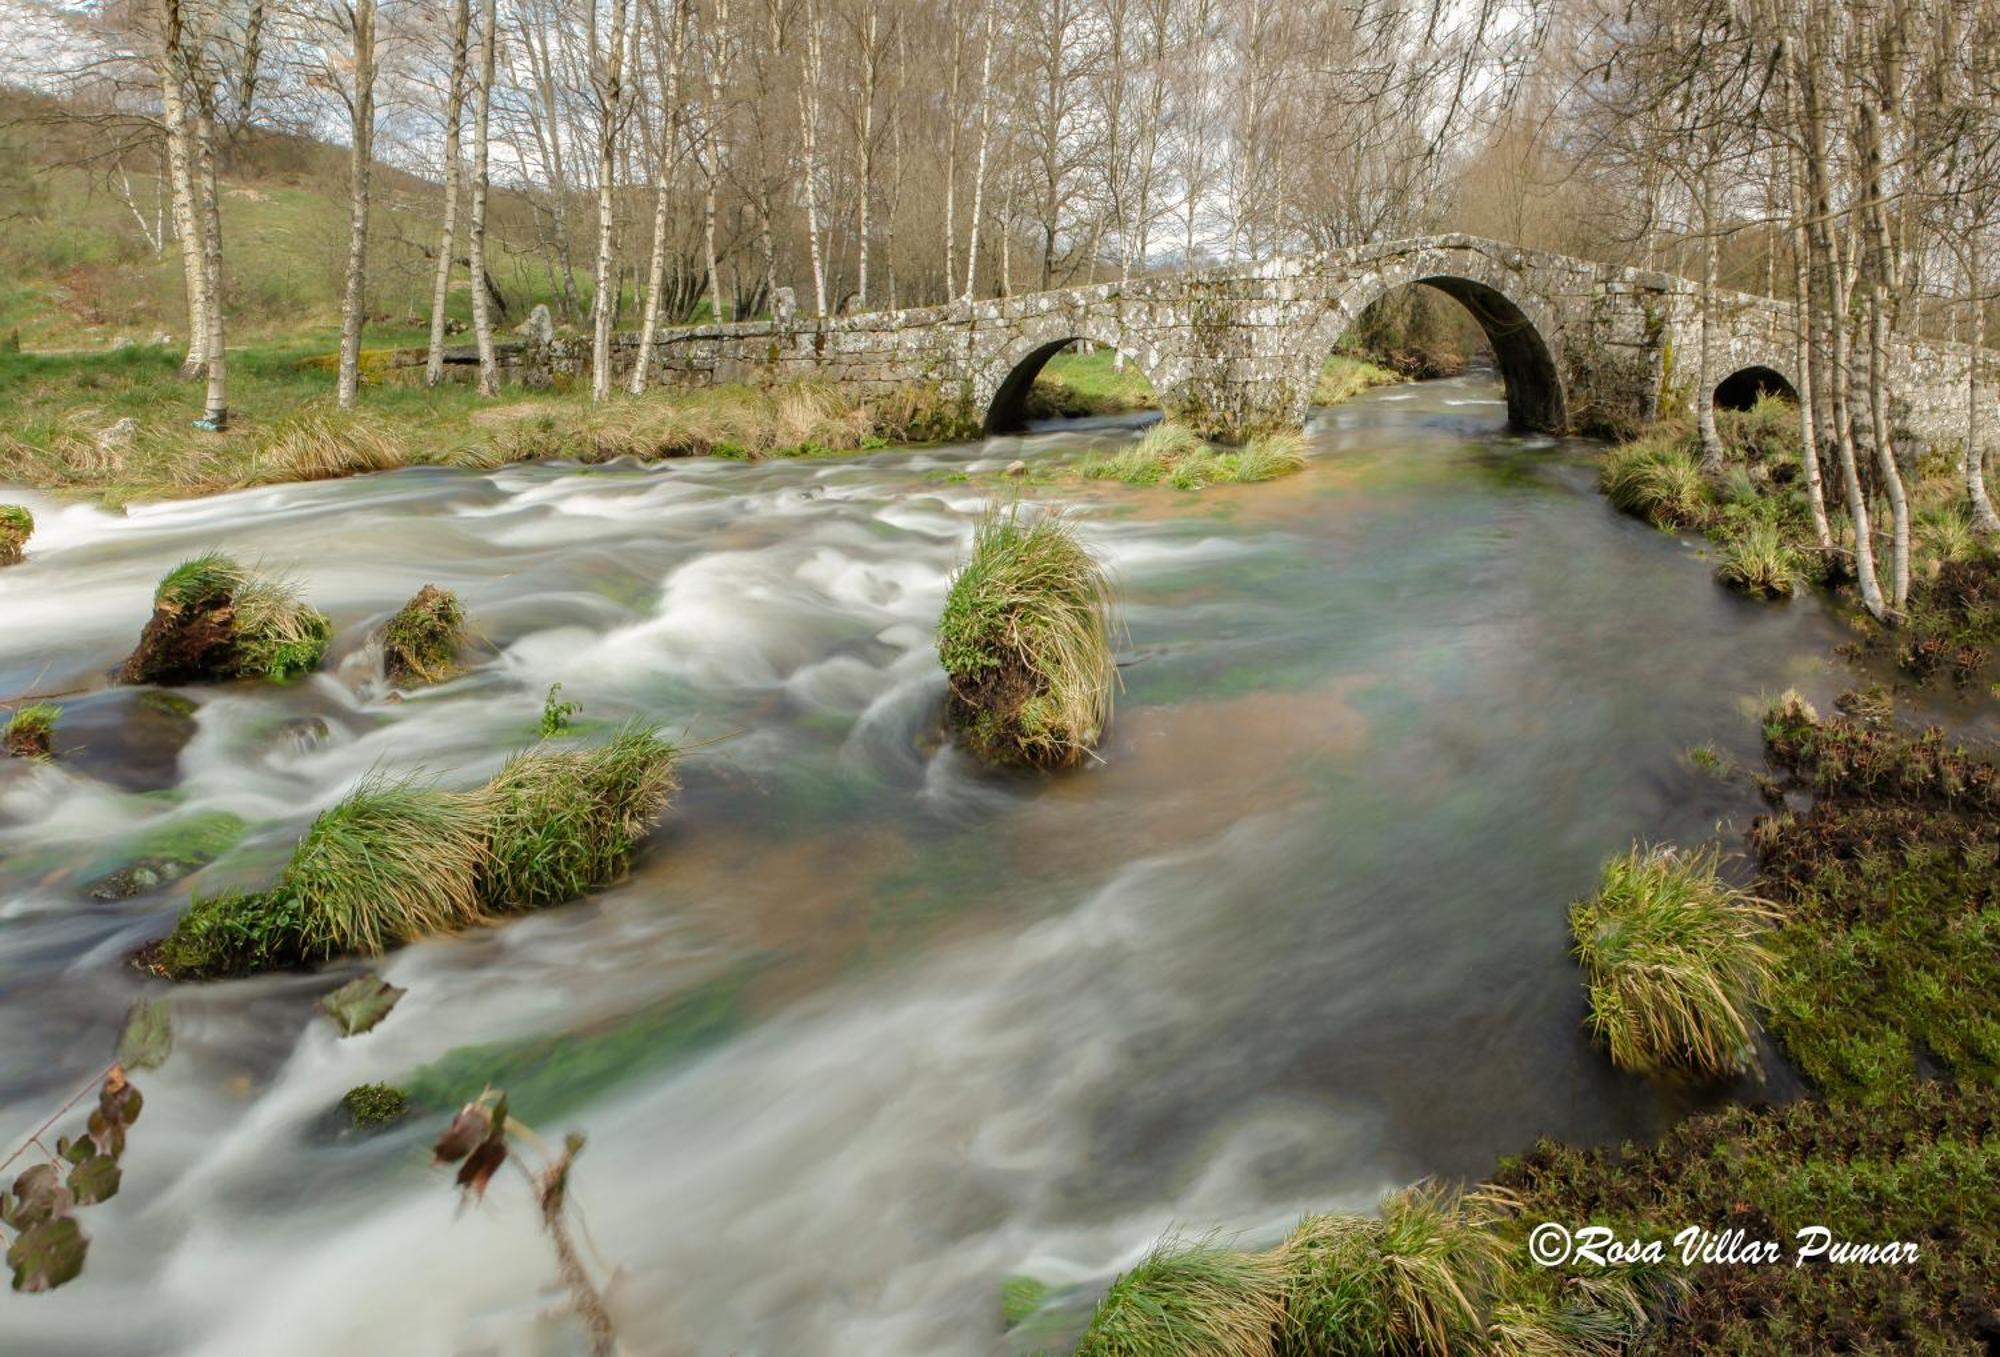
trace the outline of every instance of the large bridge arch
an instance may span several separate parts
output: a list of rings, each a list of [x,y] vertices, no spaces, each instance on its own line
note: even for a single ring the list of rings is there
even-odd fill
[[[1042,368],[1067,346],[1080,340],[1123,351],[1152,387],[1156,399],[1166,408],[1167,389],[1161,378],[1158,348],[1127,328],[1093,315],[1064,311],[1035,318],[988,363],[986,381],[978,384],[979,395],[991,390],[985,401],[984,430],[990,435],[1017,432],[1026,425],[1026,398]]]
[[[1481,328],[1493,350],[1504,381],[1510,422],[1517,427],[1556,434],[1569,430],[1568,401],[1559,360],[1562,338],[1557,308],[1523,284],[1519,275],[1481,250],[1463,245],[1420,250],[1406,256],[1392,256],[1359,266],[1356,277],[1332,299],[1323,318],[1315,325],[1302,365],[1299,390],[1311,390],[1319,366],[1372,303],[1401,288],[1420,284],[1444,293],[1464,306]]]

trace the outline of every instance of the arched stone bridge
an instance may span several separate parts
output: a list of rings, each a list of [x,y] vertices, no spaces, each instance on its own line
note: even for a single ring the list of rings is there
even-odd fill
[[[659,336],[652,381],[667,386],[818,380],[862,398],[919,382],[934,383],[970,402],[994,432],[1020,427],[1025,393],[1047,359],[1078,338],[1121,349],[1150,381],[1164,409],[1219,437],[1302,423],[1323,360],[1371,302],[1406,284],[1429,284],[1465,304],[1488,336],[1504,377],[1510,416],[1518,426],[1550,432],[1605,432],[1653,418],[1667,401],[1689,399],[1699,370],[1698,287],[1679,277],[1605,265],[1470,236],[1447,235],[1379,244],[1340,252],[977,302],[813,320],[735,323],[667,330]],[[1964,438],[1969,347],[1897,340],[1897,428],[1926,442]],[[1797,385],[1793,306],[1770,299],[1731,293],[1719,297],[1716,380],[1760,368]],[[629,355],[637,337],[620,334],[618,346]]]

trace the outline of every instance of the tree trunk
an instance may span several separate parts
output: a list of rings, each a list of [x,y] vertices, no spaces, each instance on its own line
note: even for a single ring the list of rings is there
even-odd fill
[[[705,118],[707,155],[704,207],[704,249],[712,322],[722,322],[721,294],[716,247],[717,185],[721,173],[719,127],[722,114],[722,91],[725,73],[728,18],[728,0],[715,0],[713,49],[709,63],[709,107]]]
[[[685,5],[676,3],[674,36],[666,43],[668,51],[662,82],[662,100],[666,118],[657,159],[652,238],[639,342],[627,387],[634,396],[643,393],[648,383],[656,345],[665,275],[666,249],[670,217],[670,195],[674,152],[679,121],[680,75]],[[656,0],[652,8],[655,31],[659,30],[659,12]]]
[[[354,66],[354,87],[350,99],[351,125],[350,236],[343,294],[337,399],[340,409],[353,409],[358,393],[360,348],[365,316],[366,256],[372,162],[372,138],[374,126],[375,38],[375,0],[356,0],[350,12]]]
[[[490,118],[496,59],[497,0],[482,0],[481,58],[474,121],[473,168],[468,236],[468,258],[472,292],[472,324],[479,360],[478,391],[483,397],[496,397],[499,391],[498,368],[492,329],[490,303],[486,282],[486,220],[489,191]]]
[[[597,181],[598,225],[592,299],[593,344],[592,353],[592,399],[597,402],[608,398],[611,391],[611,338],[616,285],[612,267],[615,222],[614,184],[616,173],[616,139],[625,100],[624,69],[628,0],[612,0],[611,36],[602,56],[598,95],[599,111]]]
[[[806,37],[798,99],[801,127],[801,151],[806,225],[814,284],[816,315],[823,318],[829,313],[817,196],[818,167],[816,142],[819,107],[822,60],[821,24],[817,0],[805,0]]]
[[[205,371],[208,334],[206,267],[204,256],[205,227],[198,217],[185,90],[186,66],[184,21],[181,0],[161,0],[158,16],[161,43],[158,62],[174,228],[180,244],[188,315],[188,344],[180,372],[182,380],[191,380]]]
[[[993,9],[998,0],[987,0],[986,26],[980,88],[980,135],[976,155],[963,300],[969,304],[975,299],[976,274],[986,178],[993,120],[991,79],[995,39],[995,21]]]
[[[1699,183],[1700,209],[1704,239],[1703,272],[1700,297],[1698,379],[1695,408],[1701,452],[1701,470],[1712,477],[1720,472],[1724,461],[1724,450],[1715,419],[1714,395],[1718,380],[1715,368],[1713,332],[1715,296],[1718,276],[1718,251],[1715,231],[1712,169],[1704,166]]]
[[[1984,475],[1983,430],[1981,418],[1981,369],[1985,360],[1985,309],[1981,294],[1982,277],[1976,225],[1967,242],[1968,296],[1970,300],[1970,344],[1972,351],[1968,364],[1967,387],[1968,411],[1963,470],[1975,531],[1988,534],[2000,532],[2000,521],[1988,496]]]
[[[869,297],[869,254],[874,167],[874,109],[879,79],[879,61],[877,47],[879,13],[871,6],[865,17],[862,30],[863,48],[862,108],[858,140],[859,176],[857,310],[867,310]]]
[[[447,305],[451,275],[456,254],[457,206],[462,175],[460,135],[465,89],[470,6],[468,0],[453,0],[451,64],[447,100],[444,151],[445,180],[439,252],[434,277],[429,341],[425,376],[426,386],[435,387],[442,381]],[[476,290],[482,283],[476,278],[472,284]]]
[[[206,341],[204,346],[207,380],[204,413],[199,426],[214,432],[225,428],[228,420],[226,344],[223,297],[223,252],[215,149],[214,88],[204,78],[197,88],[197,109],[194,125],[194,142],[202,201],[200,210],[203,251],[203,283],[205,295]]]

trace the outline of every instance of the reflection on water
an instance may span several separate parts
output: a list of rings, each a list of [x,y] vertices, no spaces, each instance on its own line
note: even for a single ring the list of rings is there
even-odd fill
[[[91,1271],[63,1293],[0,1306],[5,1349],[55,1353],[566,1352],[576,1340],[547,1304],[553,1268],[516,1181],[463,1218],[424,1156],[435,1118],[365,1141],[332,1133],[326,1111],[350,1085],[404,1078],[462,1047],[500,1072],[544,1129],[590,1133],[574,1182],[635,1351],[981,1355],[1061,1342],[1110,1275],[1172,1226],[1273,1237],[1303,1210],[1368,1206],[1383,1189],[1429,1173],[1475,1175],[1544,1132],[1588,1141],[1653,1133],[1674,1110],[1587,1051],[1563,908],[1633,836],[1694,838],[1755,812],[1747,792],[1686,771],[1677,752],[1705,738],[1754,758],[1744,701],[1795,684],[1824,699],[1836,626],[1817,602],[1761,607],[1722,593],[1688,547],[1605,508],[1583,448],[1504,434],[1497,388],[1472,378],[1373,393],[1316,422],[1311,470],[1283,483],[1187,495],[1092,485],[1025,492],[1072,502],[1121,583],[1130,633],[1118,715],[1101,765],[1056,779],[983,773],[942,741],[931,631],[952,567],[1008,460],[1062,460],[1130,425],[832,462],[402,472],[133,510],[35,507],[46,527],[29,564],[0,574],[0,691],[69,691],[62,762],[0,771],[0,1133],[24,1132],[100,1064],[139,981],[119,957],[167,928],[190,890],[263,881],[306,819],[374,768],[425,768],[469,784],[532,738],[543,691],[558,680],[591,724],[640,715],[714,744],[689,759],[681,802],[623,885],[571,907],[397,953],[381,969],[410,994],[377,1032],[342,1042],[310,1014],[326,978],[290,975],[178,991],[176,1057],[151,1077],[121,1196],[89,1211]],[[299,685],[190,689],[191,714],[102,683],[139,632],[153,583],[177,558],[215,547],[294,571],[341,630],[329,671]],[[397,704],[378,689],[364,634],[426,581],[459,590],[478,632],[481,662],[462,678]],[[191,883],[117,903],[85,893],[150,825],[209,809],[248,819],[250,837]],[[1003,1335],[1000,1282],[1025,1272],[1057,1288],[1048,1312]]]

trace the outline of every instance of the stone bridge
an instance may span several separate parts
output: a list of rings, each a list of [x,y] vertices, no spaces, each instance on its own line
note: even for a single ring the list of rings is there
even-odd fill
[[[1164,410],[1219,438],[1303,422],[1322,362],[1370,304],[1397,288],[1422,283],[1450,295],[1468,308],[1489,339],[1505,383],[1510,418],[1519,427],[1555,433],[1617,432],[1690,400],[1699,372],[1699,288],[1684,278],[1600,264],[1460,234],[1378,244],[1332,253],[939,307],[782,322],[747,322],[665,330],[658,340],[652,381],[666,387],[821,380],[859,399],[917,383],[932,383],[970,403],[991,433],[1018,429],[1024,418],[1024,397],[1044,363],[1076,339],[1118,348],[1148,377]],[[1790,303],[1729,292],[1718,297],[1718,386],[1796,385],[1795,310]],[[1896,428],[1928,443],[1964,439],[1969,347],[1898,339]],[[631,355],[637,337],[619,335],[619,348]]]

